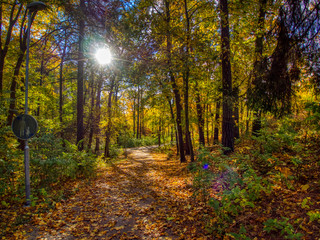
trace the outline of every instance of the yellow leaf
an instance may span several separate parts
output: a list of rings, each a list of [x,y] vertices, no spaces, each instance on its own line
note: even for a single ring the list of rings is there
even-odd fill
[[[307,191],[310,186],[307,184],[305,186],[304,184],[301,188],[302,191]]]
[[[115,230],[119,230],[124,229],[124,226],[117,226],[119,227],[114,227]]]

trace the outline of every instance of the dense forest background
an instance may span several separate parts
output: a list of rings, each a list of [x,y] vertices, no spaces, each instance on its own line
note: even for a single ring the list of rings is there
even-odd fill
[[[65,1],[45,1],[47,9],[32,15],[31,41],[30,46],[29,113],[37,119],[40,131],[30,141],[30,160],[33,202],[50,192],[58,199],[63,195],[52,191],[56,185],[68,183],[72,179],[95,175],[99,162],[107,162],[121,154],[124,148],[156,144],[178,155],[180,163],[191,162],[189,169],[194,172],[196,190],[209,199],[208,187],[212,182],[212,176],[202,172],[214,167],[214,163],[222,169],[238,169],[241,176],[248,176],[244,182],[255,189],[239,197],[243,209],[259,198],[260,191],[267,192],[262,179],[272,175],[288,189],[299,186],[306,190],[310,187],[309,180],[315,182],[314,191],[320,187],[318,179],[320,139],[320,107],[319,103],[320,87],[320,3],[315,0],[222,0],[218,1],[176,0],[93,0]],[[27,47],[27,1],[3,0],[0,6],[0,180],[1,207],[5,208],[22,201],[24,192],[23,152],[24,142],[17,139],[12,133],[11,126],[13,118],[24,111],[25,58]],[[95,52],[102,47],[109,47],[113,57],[109,65],[100,65],[95,58]],[[230,221],[224,214],[240,210],[224,204],[220,213],[222,221]],[[320,219],[319,211],[309,213],[314,219]],[[269,222],[271,231],[273,224],[284,228],[281,222]],[[217,223],[221,232],[225,231],[223,224]],[[212,206],[219,207],[217,201],[211,201]],[[222,150],[217,156],[209,152]],[[233,154],[239,154],[236,161]]]

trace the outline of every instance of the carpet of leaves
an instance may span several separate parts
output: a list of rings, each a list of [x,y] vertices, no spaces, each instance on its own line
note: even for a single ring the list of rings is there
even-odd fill
[[[165,154],[152,153],[146,148],[136,150],[130,151],[127,159],[119,162],[101,171],[99,177],[88,185],[79,190],[77,194],[65,201],[56,203],[55,208],[51,211],[34,215],[31,223],[21,224],[11,236],[6,235],[6,239],[208,239],[205,229],[207,212],[205,205],[195,202],[192,196],[191,178],[188,174],[184,165],[180,164],[178,160],[168,159]]]

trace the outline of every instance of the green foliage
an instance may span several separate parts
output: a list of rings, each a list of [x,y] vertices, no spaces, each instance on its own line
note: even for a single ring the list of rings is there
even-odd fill
[[[34,174],[30,175],[34,177],[33,181],[39,184],[39,186],[44,187],[49,184],[62,182],[69,178],[74,179],[77,177],[87,177],[94,176],[97,163],[94,156],[84,151],[80,152],[78,151],[76,146],[67,141],[56,138],[52,132],[43,130],[39,137],[33,139],[30,145],[32,146],[31,157],[31,168]]]
[[[194,174],[193,175],[193,187],[195,191],[194,193],[197,195],[201,195],[203,198],[207,198],[209,193],[208,189],[212,187],[212,181],[218,176],[211,171],[210,170],[210,165],[212,162],[213,164],[215,159],[213,157],[207,150],[203,149],[199,151],[199,153],[197,162],[190,163],[188,166],[189,171]]]
[[[320,211],[318,210],[316,211],[310,211],[306,214],[310,217],[310,222],[312,222],[316,220],[319,222],[320,220]]]
[[[316,130],[320,130],[320,103],[318,102],[309,102],[305,104],[305,109],[309,112],[309,116],[306,118],[306,122],[312,125]]]
[[[110,156],[111,158],[115,158],[119,156],[123,151],[122,150],[117,144],[111,144],[110,147],[109,152],[110,150]]]
[[[269,193],[271,189],[271,184],[256,173],[257,172],[244,161],[235,162],[230,157],[219,154],[213,155],[209,152],[205,150],[201,150],[198,157],[198,161],[189,165],[189,169],[193,174],[193,185],[195,192],[195,196],[200,196],[208,201],[209,206],[213,208],[217,216],[217,220],[212,226],[208,226],[209,231],[217,231],[222,235],[232,222],[234,218],[238,216],[248,208],[255,208],[255,202],[260,200],[263,193]],[[213,166],[220,171],[215,173]]]
[[[18,145],[16,139],[13,138],[10,127],[4,127],[0,129],[0,195],[5,195],[14,192],[19,188],[19,184],[21,181],[19,174],[23,169],[23,162],[21,157],[21,153],[17,149]]]
[[[35,137],[29,141],[30,151],[30,173],[33,196],[30,203],[34,204],[40,199],[46,199],[48,195],[52,192],[54,186],[61,185],[70,180],[82,177],[87,178],[96,176],[97,158],[91,154],[84,151],[79,152],[76,146],[65,140],[63,141],[55,136],[51,130],[41,129],[40,133]],[[23,153],[18,147],[17,140],[10,135],[10,129],[2,128],[2,132],[0,140],[0,149],[1,153],[0,166],[0,192],[2,197],[6,197],[1,202],[3,206],[8,206],[7,201],[18,201],[24,197],[24,176]]]
[[[272,120],[265,120],[264,126],[260,131],[258,136],[251,136],[256,141],[259,148],[259,153],[265,154],[269,154],[281,150],[287,151],[295,148],[297,143],[295,139],[297,135],[296,126],[296,122],[289,117],[283,119],[279,122],[278,126],[268,126],[268,121]]]
[[[292,225],[288,222],[289,220],[288,218],[282,217],[282,220],[274,219],[269,219],[263,223],[264,225],[264,231],[268,232],[266,233],[272,233],[270,232],[276,233],[280,232],[280,234],[282,237],[283,235],[285,239],[301,239],[302,236],[304,236],[300,233],[296,233],[296,232]]]
[[[157,139],[150,136],[147,136],[140,138],[131,137],[127,135],[120,135],[118,139],[118,143],[120,147],[121,146],[125,148],[130,148],[134,147],[147,146],[156,145],[157,143]]]
[[[244,226],[241,226],[239,230],[239,233],[229,233],[225,235],[232,237],[233,239],[240,240],[250,240],[250,238],[246,236],[247,232]]]

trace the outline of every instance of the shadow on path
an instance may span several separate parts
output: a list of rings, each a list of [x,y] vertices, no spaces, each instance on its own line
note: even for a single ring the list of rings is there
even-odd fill
[[[111,166],[102,172],[100,177],[85,188],[80,190],[78,194],[62,204],[58,204],[54,210],[35,219],[31,228],[32,232],[26,235],[26,239],[207,239],[204,229],[205,225],[203,218],[204,209],[192,202],[191,191],[186,187],[190,182],[190,177],[185,173],[175,174],[183,166],[176,160],[169,160],[165,154],[153,154],[148,148],[128,149],[128,158]]]

